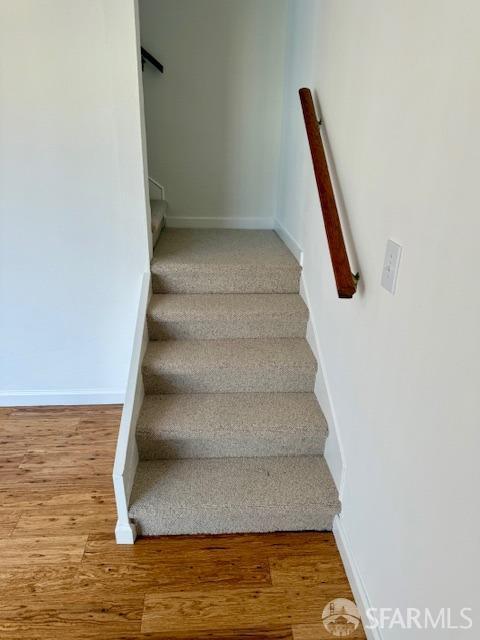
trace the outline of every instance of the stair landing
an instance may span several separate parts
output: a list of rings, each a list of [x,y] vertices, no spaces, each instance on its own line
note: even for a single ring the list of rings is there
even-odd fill
[[[190,229],[167,229],[160,237],[155,250],[151,266],[153,291],[159,293],[298,293],[299,283],[301,269],[293,256],[275,232],[266,230]]]

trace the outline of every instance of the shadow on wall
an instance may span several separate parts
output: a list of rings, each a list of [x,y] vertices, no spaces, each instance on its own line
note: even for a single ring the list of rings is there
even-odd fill
[[[144,85],[149,171],[167,187],[171,216],[185,218],[273,218],[276,212],[278,170],[280,143],[286,16],[286,0],[243,0],[239,3],[220,0],[140,0],[142,44],[165,64],[165,73],[162,77],[145,67]]]

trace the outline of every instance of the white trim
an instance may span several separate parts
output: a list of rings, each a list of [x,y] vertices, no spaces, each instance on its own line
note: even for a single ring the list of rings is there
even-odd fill
[[[332,396],[324,364],[324,360],[320,345],[317,328],[312,314],[310,312],[307,327],[307,331],[306,338],[318,362],[318,367],[314,390],[316,396],[322,409],[325,413],[329,429],[329,434],[327,440],[326,450],[324,456],[333,478],[336,484],[340,500],[342,500],[344,489],[346,474],[346,460],[343,445],[337,424],[338,424],[332,401]],[[306,283],[304,271],[302,271],[300,282],[300,294],[308,309],[311,310],[310,299]],[[333,438],[332,447],[328,448],[329,440]],[[340,479],[338,476],[334,469],[340,469]]]
[[[116,389],[89,388],[79,389],[31,390],[22,390],[0,391],[0,407],[29,406],[79,405],[112,404],[123,404],[126,392]]]
[[[214,228],[237,229],[265,229],[272,230],[274,227],[274,218],[263,217],[190,217],[166,216],[166,224],[167,228]]]
[[[290,233],[276,218],[274,221],[274,230],[279,236],[295,257],[300,265],[303,266],[303,251],[297,242]]]
[[[165,189],[165,187],[159,183],[159,182],[152,178],[153,177],[148,176],[148,181],[153,185],[160,190],[161,194],[161,200],[166,200]]]
[[[151,294],[150,281],[150,272],[145,272],[142,277],[133,345],[124,404],[118,436],[113,473],[113,480],[118,519],[115,532],[117,544],[132,544],[135,539],[135,527],[130,521],[128,515],[128,505],[138,462],[138,452],[135,435],[136,424],[144,396],[143,382],[141,374],[141,367],[148,340],[148,335],[146,323],[146,311]]]
[[[135,525],[132,523],[120,523],[118,520],[115,530],[115,536],[117,544],[134,544],[137,534]]]
[[[333,525],[333,531],[338,549],[353,593],[355,601],[363,621],[367,621],[366,611],[371,608],[370,600],[357,565],[353,557],[350,540],[343,525],[342,517],[337,515],[334,520]],[[365,628],[365,632],[368,640],[382,640],[382,635],[379,629],[371,629]]]

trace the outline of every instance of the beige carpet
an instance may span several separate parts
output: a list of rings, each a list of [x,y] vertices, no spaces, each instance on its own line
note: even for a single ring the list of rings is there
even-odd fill
[[[339,510],[338,498],[324,459],[318,456],[282,457],[169,460],[140,462],[132,499],[131,515],[135,520],[141,534],[148,535],[166,534],[260,532],[286,530],[323,530],[331,528],[332,515]]]
[[[224,229],[214,230],[167,229],[161,235],[156,247],[151,267],[152,271],[152,283],[154,292],[171,293],[298,293],[300,273],[301,269],[287,248],[273,231],[233,230]]]
[[[327,434],[327,424],[313,393],[201,393],[197,394],[182,394],[150,395],[145,398],[137,426],[137,440],[140,456],[142,460],[187,458],[280,456],[287,455],[322,455]]]
[[[300,266],[273,231],[254,231],[166,229],[160,234],[152,262],[153,295],[147,316],[150,339],[142,369],[146,395],[136,427],[140,461],[130,502],[130,515],[144,535],[330,529],[340,506],[336,489],[322,455],[328,427],[313,392],[317,363],[304,337],[309,313],[299,295]]]
[[[188,339],[254,338],[297,337],[305,337],[308,316],[308,310],[299,294],[154,294],[148,313],[149,332],[151,340]]]

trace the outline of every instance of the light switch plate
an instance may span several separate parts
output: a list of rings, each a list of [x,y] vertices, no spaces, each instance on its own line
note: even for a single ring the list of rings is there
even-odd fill
[[[381,283],[386,290],[394,294],[395,292],[402,247],[393,241],[389,239],[387,243]]]

